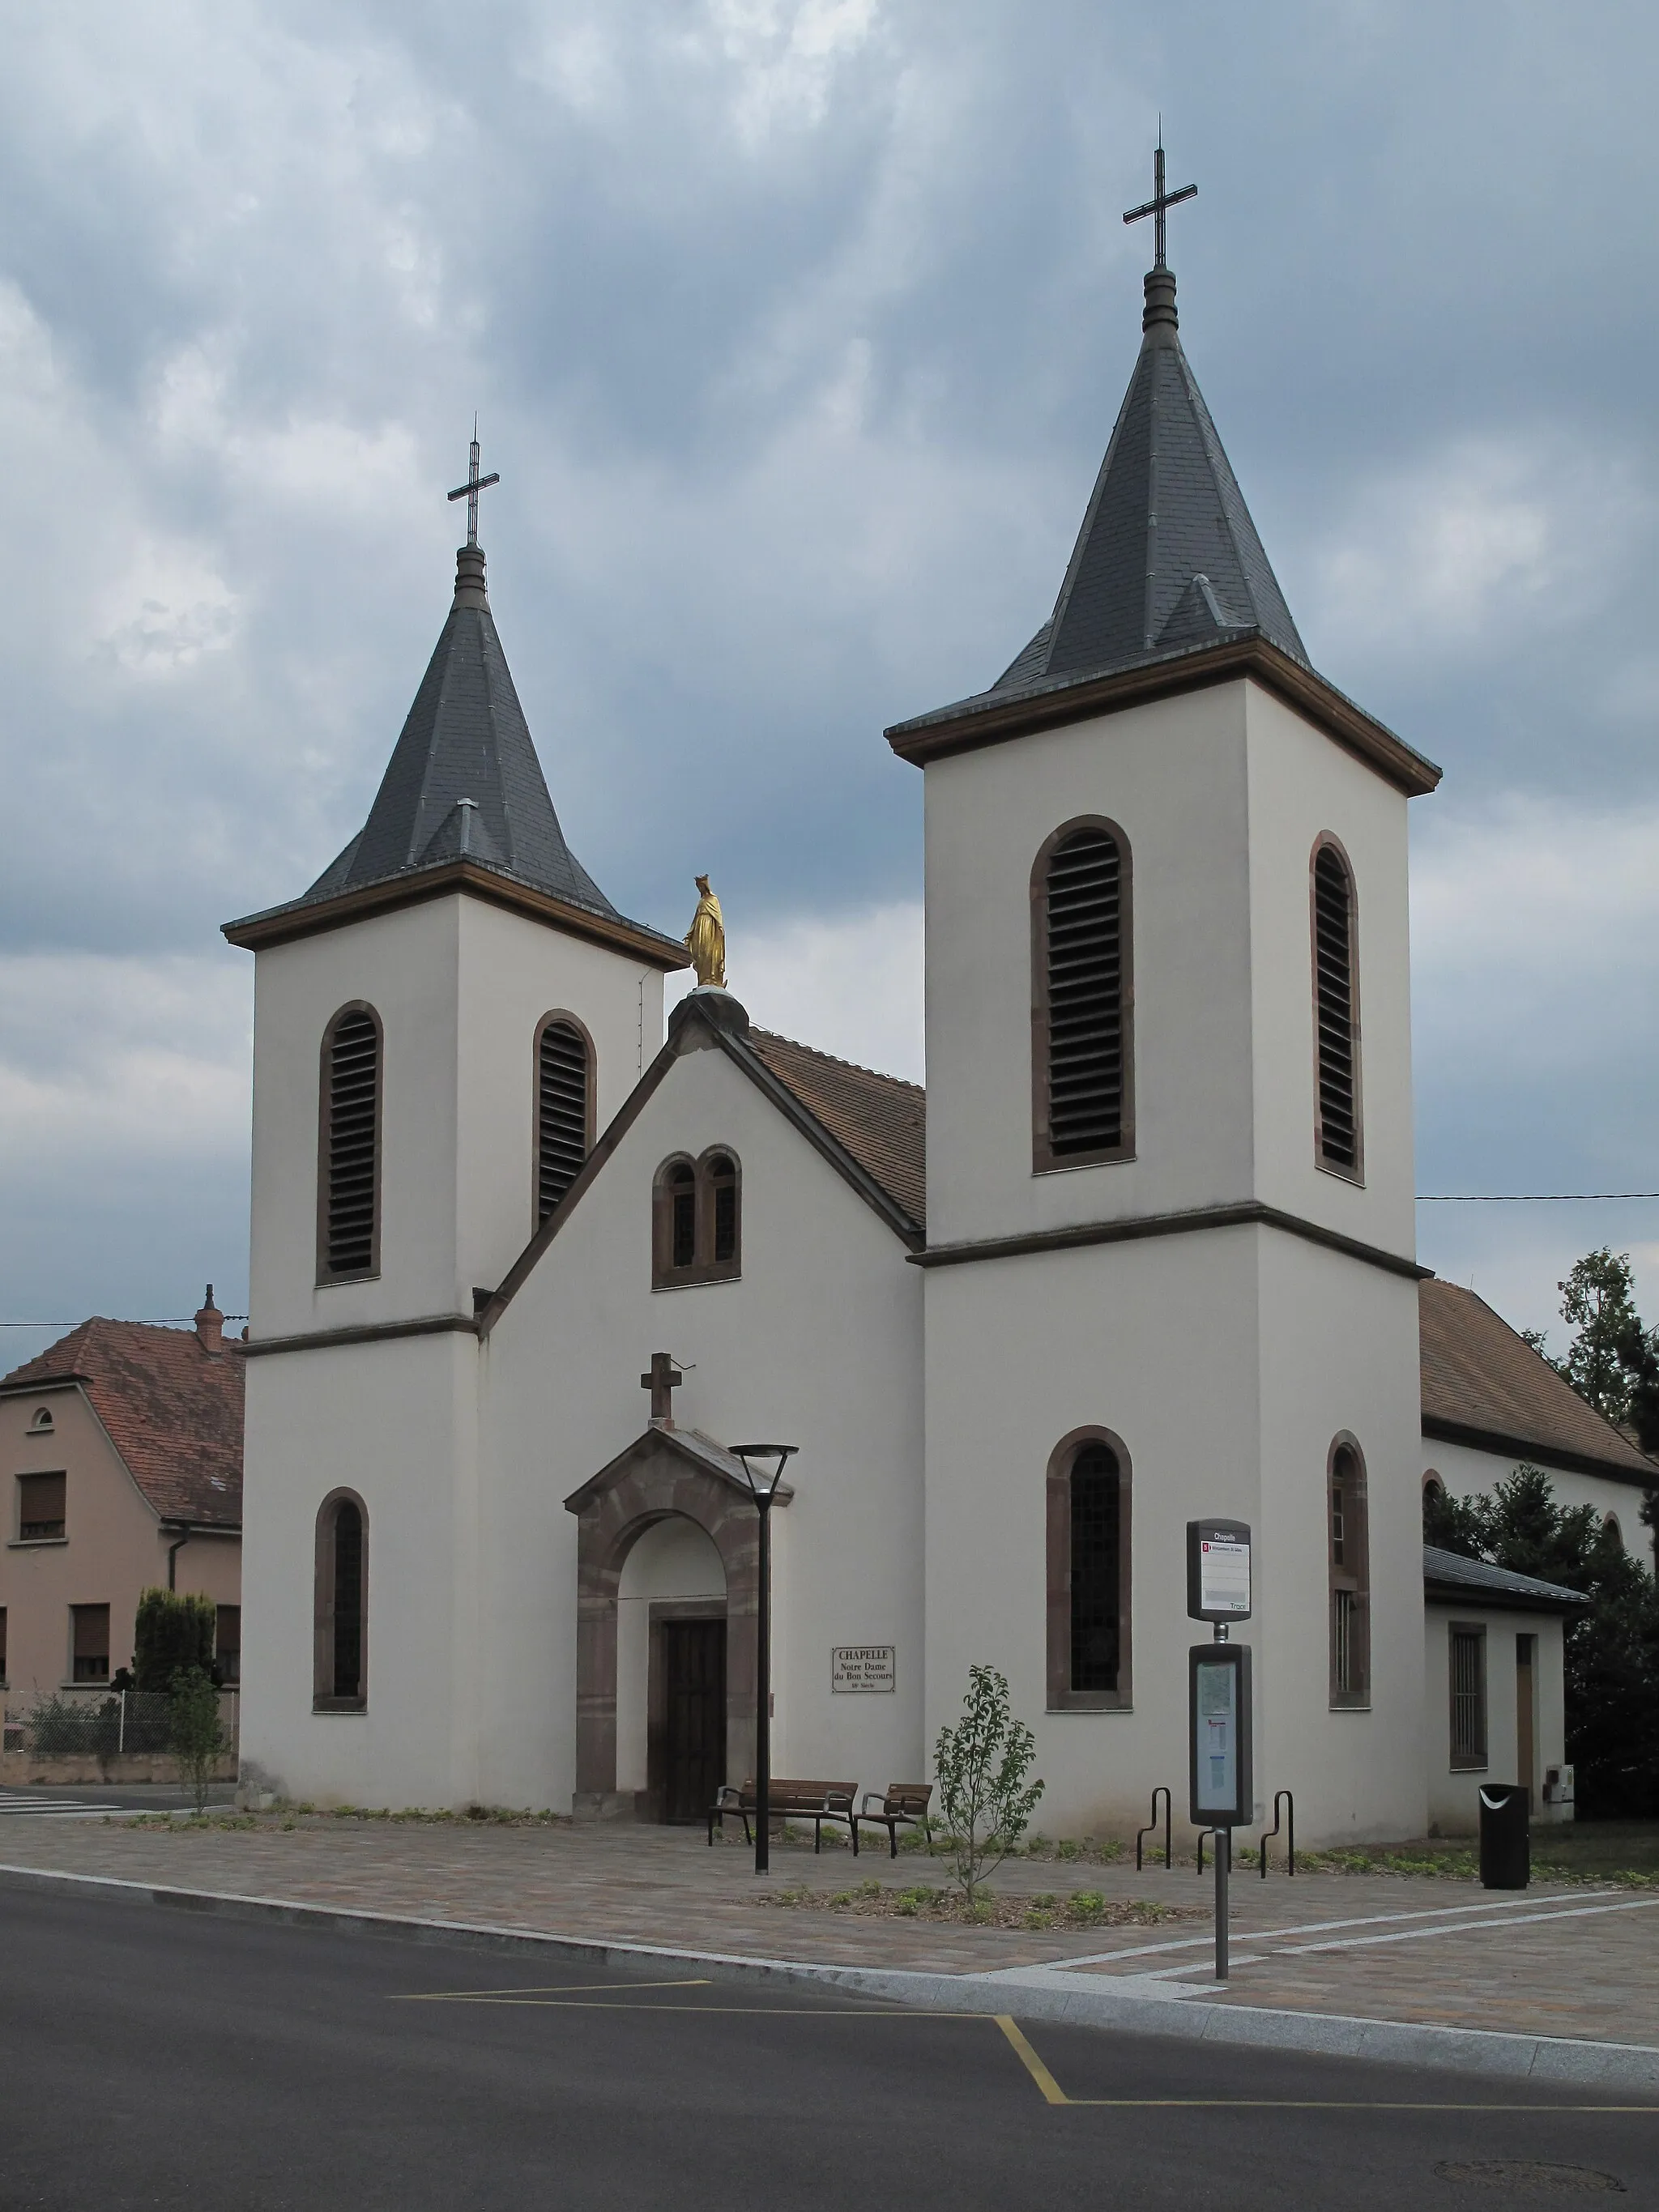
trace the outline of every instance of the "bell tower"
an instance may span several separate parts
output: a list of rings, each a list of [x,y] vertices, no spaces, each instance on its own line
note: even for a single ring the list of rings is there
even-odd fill
[[[1316,672],[1182,348],[1164,221],[1195,188],[1168,192],[1160,148],[1152,198],[1125,219],[1156,218],[1139,354],[1050,617],[990,688],[889,730],[892,749],[926,775],[928,1160],[927,1280],[929,1726],[950,1707],[969,1662],[998,1656],[1027,1712],[1041,1711],[1046,1817],[1120,1822],[1170,1773],[1184,1734],[1181,1534],[1187,1518],[1223,1513],[1253,1524],[1263,1601],[1256,1626],[1259,1773],[1332,1835],[1379,1832],[1421,1792],[1422,1580],[1405,803],[1435,787],[1439,771]],[[1330,1466],[1342,1438],[1368,1489],[1370,1572],[1346,1575],[1345,1628],[1366,1643],[1339,1691],[1330,1608]],[[1091,1524],[1107,1579],[1082,1618],[1071,1484],[1088,1454]],[[1000,1657],[978,1624],[1007,1623]]]
[[[529,1243],[661,1041],[663,975],[686,963],[681,945],[620,914],[568,848],[493,620],[477,524],[482,477],[475,435],[467,483],[468,541],[458,550],[453,603],[363,826],[301,896],[225,927],[256,962],[250,1316],[245,1465],[247,1679],[243,1738],[251,1762],[290,1794],[387,1805],[424,1801],[434,1740],[448,1744],[452,1802],[476,1795],[477,1624],[479,1303]],[[322,1607],[331,1520],[343,1497],[350,1508],[360,1658],[341,1692]],[[424,1747],[410,1733],[412,1711],[427,1715]],[[375,1600],[395,1576],[396,1604]]]

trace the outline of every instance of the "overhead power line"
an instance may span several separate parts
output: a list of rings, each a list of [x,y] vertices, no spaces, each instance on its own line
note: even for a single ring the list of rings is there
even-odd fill
[[[1489,1194],[1418,1194],[1418,1203],[1516,1203],[1614,1201],[1659,1199],[1659,1191],[1627,1191],[1613,1193]]]

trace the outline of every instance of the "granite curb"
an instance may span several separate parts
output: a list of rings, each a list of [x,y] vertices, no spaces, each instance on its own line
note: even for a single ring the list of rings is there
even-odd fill
[[[173,1887],[137,1881],[0,1863],[0,1881],[7,1884],[54,1883],[127,1894],[169,1909],[370,1935],[382,1932],[424,1943],[627,1966],[647,1960],[696,1965],[722,1983],[831,1989],[924,2010],[979,2014],[1121,2031],[1174,2040],[1298,2051],[1574,2087],[1659,2092],[1659,2048],[1209,2002],[1171,1994],[1144,1996],[1049,1968],[956,1975],[836,1966],[381,1912]]]

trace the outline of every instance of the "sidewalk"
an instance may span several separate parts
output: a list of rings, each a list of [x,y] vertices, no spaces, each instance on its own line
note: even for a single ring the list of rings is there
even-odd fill
[[[643,1827],[399,1823],[323,1818],[241,1829],[19,1819],[4,1824],[0,1856],[9,1868],[59,1871],[189,1891],[585,1939],[717,1953],[727,1958],[937,1976],[1007,1976],[1011,2010],[1018,1992],[1115,1992],[1170,2006],[1258,2009],[1659,2048],[1659,1890],[1541,1883],[1522,1893],[1485,1893],[1472,1881],[1389,1875],[1235,1874],[1232,1885],[1233,1979],[1222,1990],[1212,1979],[1211,1881],[1192,1871],[1044,1862],[1005,1867],[995,1886],[1012,1897],[1091,1892],[1182,1908],[1182,1917],[1151,1926],[1036,1929],[967,1926],[765,1902],[804,1884],[827,1897],[873,1880],[891,1889],[944,1884],[943,1864],[908,1853],[898,1859],[775,1843],[769,1884],[757,1881],[750,1856],[736,1842],[708,1850],[700,1831]]]

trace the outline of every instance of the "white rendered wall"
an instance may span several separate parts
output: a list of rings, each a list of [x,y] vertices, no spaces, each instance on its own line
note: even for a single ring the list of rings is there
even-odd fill
[[[477,1797],[477,1644],[473,1396],[477,1346],[470,1336],[449,1334],[254,1358],[248,1362],[243,1629],[242,1753],[246,1782],[297,1799],[386,1807],[461,1805]],[[315,1521],[324,1498],[342,1486],[357,1492],[368,1509],[367,1710],[361,1713],[313,1713]]]
[[[1644,1491],[1638,1483],[1621,1481],[1613,1474],[1593,1475],[1546,1467],[1557,1503],[1569,1509],[1589,1504],[1603,1518],[1616,1518],[1626,1548],[1651,1573],[1655,1566],[1655,1534],[1640,1519]],[[1526,1462],[1510,1455],[1486,1452],[1468,1445],[1424,1437],[1419,1450],[1424,1479],[1431,1472],[1438,1476],[1449,1495],[1460,1498],[1489,1494]]]
[[[617,1787],[619,1791],[644,1791],[647,1786],[647,1729],[649,1615],[652,1604],[674,1601],[725,1600],[726,1574],[717,1547],[700,1527],[682,1516],[672,1516],[645,1531],[624,1561],[618,1590]]]
[[[495,1802],[568,1805],[574,1784],[576,1524],[562,1501],[642,1433],[650,1408],[638,1380],[655,1350],[670,1351],[686,1375],[675,1399],[675,1420],[726,1442],[773,1437],[798,1444],[793,1504],[774,1514],[774,1770],[856,1775],[869,1788],[922,1775],[921,1279],[893,1232],[716,1048],[678,1060],[492,1332],[483,1348],[483,1619],[501,1629],[489,1639],[480,1732],[483,1791]],[[663,1291],[651,1290],[651,1188],[655,1169],[671,1152],[698,1154],[714,1144],[730,1147],[742,1167],[742,1276],[738,1280]],[[830,1647],[854,1642],[896,1645],[898,1689],[891,1695],[832,1695]]]
[[[1262,1597],[1249,1633],[1258,1656],[1259,1789],[1294,1788],[1300,1832],[1328,1839],[1413,1832],[1424,1820],[1418,1314],[1413,1279],[1274,1230],[1237,1229],[1164,1236],[927,1270],[928,1730],[955,1711],[970,1662],[994,1659],[1040,1737],[1044,1826],[1063,1833],[1141,1822],[1154,1784],[1185,1790],[1184,1522],[1200,1514],[1236,1514],[1257,1530]],[[1413,1251],[1405,799],[1255,684],[1240,681],[946,759],[927,769],[930,1245],[1259,1200],[1407,1260]],[[1066,821],[1093,814],[1118,823],[1133,853],[1135,1158],[1056,1173],[1032,1173],[1030,880],[1040,847]],[[1134,1711],[1046,1713],[1044,1474],[1055,1444],[1085,1424],[1120,1436],[1133,1463]],[[1366,1181],[1360,1188],[1316,1169],[1310,861],[1322,831],[1340,839],[1357,875]],[[1365,1454],[1370,1494],[1373,1697],[1369,1711],[1329,1710],[1326,1475],[1332,1441],[1346,1431]]]
[[[471,1310],[472,1287],[495,1284],[532,1235],[533,1038],[540,1017],[554,1009],[574,1012],[592,1034],[597,1054],[599,1128],[614,1114],[661,1038],[660,972],[482,901],[457,895],[415,905],[257,954],[250,1312],[255,1338]],[[352,1000],[373,1005],[384,1024],[380,1273],[375,1280],[319,1286],[315,1276],[320,1042],[332,1014]]]
[[[1244,687],[1237,683],[963,755],[929,766],[926,773],[928,1230],[934,1244],[1203,1206],[1250,1194],[1252,1130],[1248,788]],[[1077,816],[1105,815],[1125,832],[1133,858],[1136,1158],[1100,1168],[1032,1176],[1030,878],[1038,849],[1058,826]]]
[[[1563,1629],[1560,1617],[1437,1601],[1425,1611],[1425,1737],[1428,1776],[1429,1833],[1445,1835],[1474,1834],[1479,1827],[1478,1790],[1480,1784],[1518,1782],[1517,1634],[1534,1634],[1534,1790],[1531,1819],[1534,1824],[1571,1820],[1572,1806],[1544,1804],[1541,1795],[1545,1771],[1565,1759]],[[1449,1630],[1453,1625],[1482,1626],[1486,1630],[1487,1761],[1480,1769],[1454,1769],[1450,1765]]]

